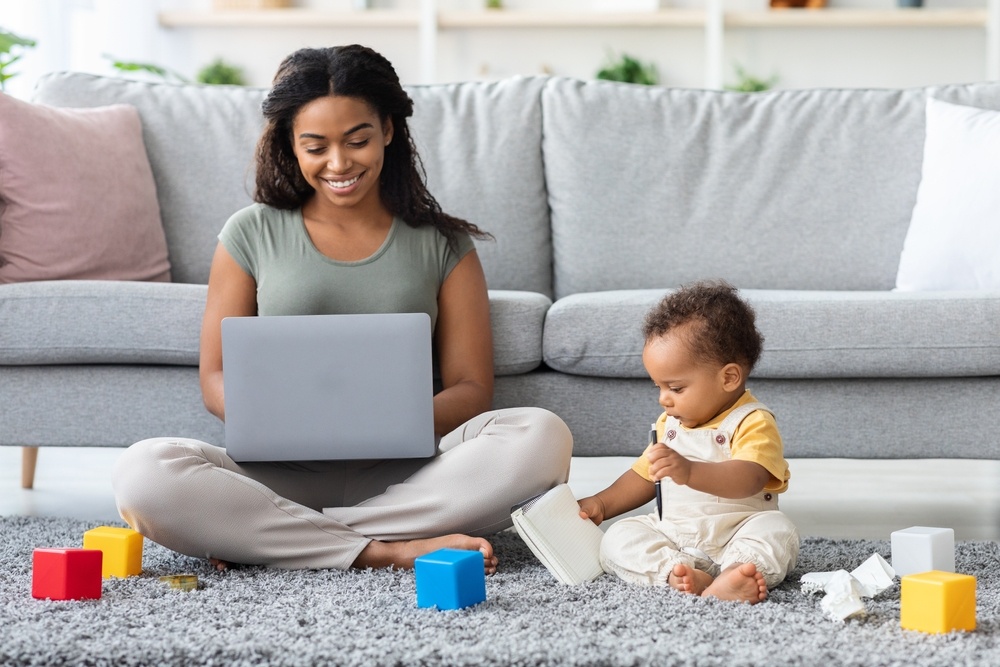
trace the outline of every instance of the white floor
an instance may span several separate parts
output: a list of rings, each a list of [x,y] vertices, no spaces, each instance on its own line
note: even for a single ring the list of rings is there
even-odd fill
[[[797,459],[790,461],[793,476],[789,491],[781,497],[781,507],[798,526],[803,536],[845,537],[887,539],[891,531],[912,526],[953,527],[957,539],[1000,539],[1000,461],[936,460],[898,461],[856,461],[840,459]],[[21,448],[0,447],[0,515],[56,516],[105,521],[119,521],[110,486],[110,472],[121,450],[97,448],[44,448],[40,450],[34,489],[26,490],[20,488]],[[611,482],[632,463],[627,457],[575,458],[569,482],[577,497],[592,494]]]

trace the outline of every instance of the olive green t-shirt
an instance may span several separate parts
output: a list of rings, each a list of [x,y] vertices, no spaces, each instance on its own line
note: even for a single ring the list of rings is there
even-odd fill
[[[256,281],[258,315],[283,315],[424,312],[436,323],[438,294],[442,283],[463,256],[475,247],[466,233],[457,233],[457,250],[451,247],[441,232],[429,225],[414,229],[396,217],[382,246],[365,260],[348,262],[336,261],[322,254],[312,242],[306,230],[300,209],[282,210],[260,204],[254,204],[235,213],[226,223],[219,235],[219,240],[234,259]]]

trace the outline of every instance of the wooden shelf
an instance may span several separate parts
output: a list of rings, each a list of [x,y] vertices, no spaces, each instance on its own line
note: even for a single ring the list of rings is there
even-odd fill
[[[701,28],[705,23],[705,11],[693,9],[669,9],[653,12],[542,12],[503,10],[467,11],[448,11],[439,13],[438,24],[442,29],[503,28],[544,28],[548,29],[569,28],[603,28],[616,27],[639,28],[686,27]]]
[[[324,11],[295,8],[276,9],[193,11],[169,11],[159,13],[158,19],[161,26],[171,28],[416,28],[419,24],[419,12],[395,10]]]
[[[823,8],[819,9],[791,9],[728,11],[724,13],[724,26],[736,28],[829,28],[986,27],[989,13],[985,8],[955,9],[890,9],[884,10]],[[705,10],[677,8],[648,12],[540,12],[507,10],[445,11],[437,13],[437,26],[441,29],[479,29],[640,28],[700,28],[706,26]],[[333,11],[288,8],[283,9],[191,11],[167,11],[159,14],[160,25],[172,28],[417,28],[420,24],[420,12],[388,9]]]
[[[879,10],[826,8],[822,9],[778,9],[766,11],[733,11],[725,13],[725,27],[762,28],[905,28],[912,27],[984,27],[988,21],[986,8],[937,10],[920,8]]]

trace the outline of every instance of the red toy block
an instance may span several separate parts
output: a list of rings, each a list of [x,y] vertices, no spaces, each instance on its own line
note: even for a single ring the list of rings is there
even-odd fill
[[[37,548],[33,553],[32,594],[33,598],[59,600],[100,599],[102,591],[102,563],[103,555],[100,550],[72,548]]]

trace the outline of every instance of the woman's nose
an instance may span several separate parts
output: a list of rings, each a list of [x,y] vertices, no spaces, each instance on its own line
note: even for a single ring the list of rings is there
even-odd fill
[[[334,150],[329,153],[328,163],[327,168],[336,173],[346,173],[351,165],[349,158],[341,151]]]

